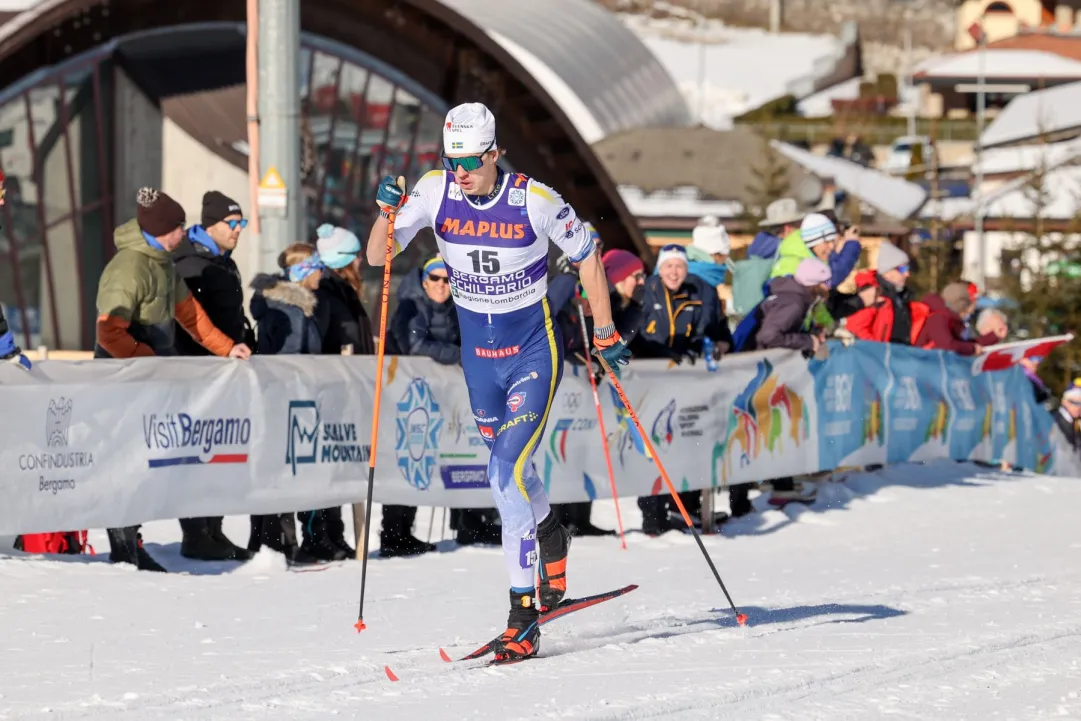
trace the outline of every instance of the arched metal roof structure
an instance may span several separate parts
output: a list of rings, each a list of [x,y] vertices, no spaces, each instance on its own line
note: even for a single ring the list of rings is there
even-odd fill
[[[592,219],[608,246],[648,250],[642,234],[590,144],[616,131],[647,125],[690,125],[690,114],[672,79],[640,41],[605,10],[588,0],[385,0],[304,0],[301,4],[302,29],[360,49],[395,68],[450,104],[468,101],[486,102],[500,121],[500,137],[516,168],[556,187],[584,218]],[[244,22],[245,3],[194,0],[42,0],[0,26],[0,77],[13,81],[128,33],[201,22]]]

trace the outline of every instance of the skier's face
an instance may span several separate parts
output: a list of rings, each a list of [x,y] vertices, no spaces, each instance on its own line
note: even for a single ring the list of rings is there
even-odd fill
[[[457,165],[454,171],[455,181],[464,193],[468,195],[484,195],[490,192],[494,186],[497,178],[497,151],[485,152],[482,156],[482,166],[472,171],[467,170],[461,164]],[[452,163],[455,158],[460,156],[448,155],[447,157]]]

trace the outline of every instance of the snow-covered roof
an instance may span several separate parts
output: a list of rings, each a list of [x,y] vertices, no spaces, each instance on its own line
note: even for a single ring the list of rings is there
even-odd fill
[[[920,209],[927,197],[926,191],[918,185],[871,168],[867,168],[842,158],[820,156],[786,143],[774,140],[770,144],[779,152],[820,178],[831,178],[837,187],[857,197],[880,212],[900,220],[909,218]]]
[[[981,142],[984,148],[1030,140],[1042,135],[1081,128],[1081,82],[1077,82],[1018,95],[1003,109],[986,129],[981,137]]]
[[[703,124],[715,129],[728,129],[733,116],[741,114],[790,92],[798,97],[808,93],[815,79],[827,75],[845,52],[844,42],[835,36],[788,33],[772,34],[759,28],[730,28],[715,20],[700,21],[695,26],[679,20],[656,19],[638,15],[621,16],[624,22],[646,45],[675,80],[694,115],[700,116]],[[700,68],[704,68],[704,84],[700,75]]]
[[[1044,176],[1042,186],[1043,196],[1038,216],[1048,220],[1070,220],[1076,217],[1081,209],[1081,167],[1068,165],[1051,171]],[[1009,218],[1026,219],[1033,218],[1037,213],[1036,189],[1028,187],[1032,182],[1027,176],[1006,184],[983,199],[984,218]],[[968,212],[974,212],[976,206],[972,205]]]
[[[1045,51],[1013,49],[987,49],[982,51],[982,65],[985,76],[989,79],[1081,78],[1081,62]],[[954,54],[926,61],[919,66],[915,74],[916,80],[931,79],[978,78],[981,67],[981,52],[974,51]]]
[[[702,200],[698,188],[686,187],[648,193],[635,186],[620,185],[619,191],[628,209],[634,216],[639,218],[654,217],[698,218],[707,215],[712,215],[722,218],[737,218],[743,211],[742,203],[735,201]]]
[[[1055,167],[1081,154],[1081,138],[1068,141],[1055,143],[999,147],[983,150],[981,161],[972,163],[972,173],[981,172],[985,175],[998,175],[1032,171],[1042,167]]]

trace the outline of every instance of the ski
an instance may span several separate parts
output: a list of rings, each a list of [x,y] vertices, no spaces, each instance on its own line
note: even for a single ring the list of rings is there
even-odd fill
[[[621,588],[587,597],[572,599],[565,599],[554,609],[539,616],[538,625],[543,625],[572,613],[622,596],[638,588],[638,584],[632,584]],[[495,638],[467,655],[457,659],[458,662],[478,659],[494,651],[499,638]],[[455,662],[444,649],[440,648],[440,656],[443,661],[450,663]],[[493,660],[487,665],[505,665],[518,661],[497,661]]]

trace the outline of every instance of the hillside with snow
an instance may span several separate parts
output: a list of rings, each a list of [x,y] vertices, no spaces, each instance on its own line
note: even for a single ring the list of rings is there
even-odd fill
[[[730,523],[705,542],[749,624],[738,627],[690,536],[672,532],[654,540],[632,532],[625,552],[614,538],[575,539],[568,572],[572,594],[585,595],[636,582],[641,588],[624,597],[546,625],[538,659],[502,668],[473,668],[441,662],[438,648],[461,655],[501,630],[506,613],[506,582],[499,550],[440,544],[441,552],[414,559],[372,560],[364,633],[354,632],[360,564],[351,562],[309,574],[288,571],[268,552],[247,564],[192,564],[178,558],[178,524],[159,521],[143,528],[149,549],[176,573],[162,576],[85,559],[2,558],[0,719],[172,719],[230,721],[273,719],[749,719],[1018,719],[1081,718],[1081,573],[1077,569],[1081,480],[987,471],[968,464],[940,463],[896,467],[823,485],[814,506],[764,510]],[[230,518],[226,528],[236,541],[246,538],[246,518]],[[594,522],[613,527],[613,507],[598,503]],[[634,502],[621,504],[630,528],[639,522]],[[421,508],[417,524],[426,536],[429,513]],[[100,554],[107,546],[101,533],[92,534]],[[401,679],[387,680],[386,665]]]

